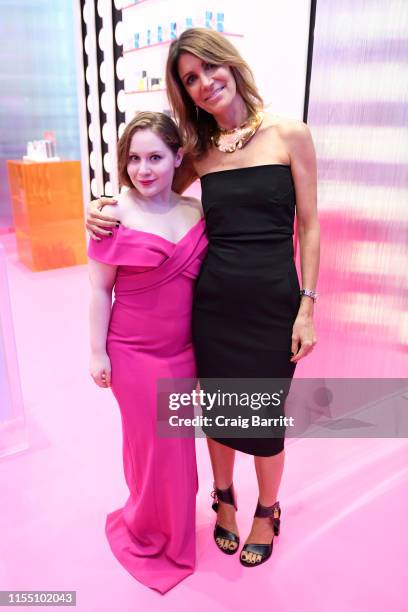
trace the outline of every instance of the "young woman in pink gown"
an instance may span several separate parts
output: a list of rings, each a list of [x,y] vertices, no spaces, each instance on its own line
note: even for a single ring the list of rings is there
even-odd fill
[[[137,580],[163,594],[195,570],[195,500],[197,489],[197,476],[194,438],[163,439],[156,436],[156,381],[161,378],[192,378],[196,374],[191,335],[191,321],[193,289],[207,245],[199,200],[183,197],[171,191],[173,176],[182,159],[181,140],[175,123],[163,113],[138,113],[128,125],[118,144],[118,160],[121,183],[131,188],[120,196],[115,210],[120,222],[112,231],[112,240],[90,241],[88,250],[91,287],[91,353],[90,372],[97,385],[111,388],[120,408],[123,431],[123,456],[125,476],[130,494],[125,506],[107,515],[106,534],[113,553],[120,562]],[[116,299],[111,307],[113,288]]]

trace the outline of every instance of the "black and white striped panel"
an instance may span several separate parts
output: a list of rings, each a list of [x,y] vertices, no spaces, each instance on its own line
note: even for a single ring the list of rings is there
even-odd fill
[[[113,42],[113,55],[115,68],[114,73],[114,81],[116,108],[116,123],[118,131],[119,137],[125,125],[125,97],[124,90],[125,68],[125,62],[123,56],[123,32],[122,11],[119,7],[123,4],[123,0],[116,0],[112,4],[112,14]]]
[[[96,17],[96,9],[94,0],[80,0],[82,20],[82,38],[84,54],[85,87],[88,140],[89,168],[91,197],[95,198],[104,192],[104,181],[102,161],[102,146],[100,116],[99,73],[97,60],[98,54],[97,48]]]
[[[85,76],[86,119],[87,127],[91,197],[97,197],[101,194],[111,195],[118,192],[117,156],[116,150],[119,126],[125,122],[125,115],[118,103],[123,87],[124,75],[120,73],[123,47],[120,39],[121,19],[121,11],[111,0],[79,0],[81,8],[81,31],[83,47],[83,67]]]
[[[107,50],[106,30],[104,29],[103,16],[104,3],[97,0],[94,12],[95,23],[96,47],[97,83],[97,88],[99,111],[100,130],[101,136],[100,144],[101,148],[102,168],[103,192],[107,195],[111,195],[109,169],[110,171],[109,158],[109,146],[107,99],[108,95],[105,84],[107,79],[106,69],[105,54]]]
[[[95,171],[94,166],[90,162],[90,155],[93,150],[93,139],[92,120],[90,106],[88,102],[90,99],[90,79],[89,56],[89,42],[87,38],[87,12],[85,8],[85,0],[80,0],[80,29],[82,44],[82,52],[81,57],[83,74],[84,78],[79,81],[81,87],[78,88],[78,97],[84,96],[84,103],[81,109],[85,114],[85,125],[83,130],[81,130],[81,138],[84,142],[83,148],[81,148],[82,160],[82,165],[86,164],[85,181],[89,183],[93,181],[95,184]],[[84,196],[86,200],[89,196],[90,185],[84,185]],[[83,117],[80,117],[80,124],[83,125]],[[84,138],[84,132],[86,132],[86,138]],[[82,93],[80,89],[83,89]]]

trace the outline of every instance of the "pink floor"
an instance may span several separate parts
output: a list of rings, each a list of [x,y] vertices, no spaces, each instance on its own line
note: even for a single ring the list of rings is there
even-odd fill
[[[94,386],[88,375],[87,271],[85,266],[32,274],[17,261],[13,234],[0,236],[9,253],[9,279],[22,384],[28,422],[30,445],[27,451],[0,460],[0,590],[77,590],[77,610],[86,611],[180,610],[191,606],[194,611],[249,610],[276,610],[287,612],[407,611],[408,551],[408,445],[406,440],[376,439],[290,440],[287,445],[286,470],[279,498],[283,509],[281,536],[276,540],[272,559],[258,569],[241,568],[237,558],[219,554],[212,540],[214,514],[210,508],[211,472],[204,439],[197,442],[200,488],[198,496],[197,572],[164,596],[145,588],[126,573],[111,553],[104,533],[105,514],[121,506],[127,495],[122,471],[120,416],[110,392]],[[236,484],[239,508],[238,517],[242,539],[248,531],[256,500],[256,490],[251,458],[243,455],[237,457]],[[309,374],[311,366],[305,363],[299,375]]]

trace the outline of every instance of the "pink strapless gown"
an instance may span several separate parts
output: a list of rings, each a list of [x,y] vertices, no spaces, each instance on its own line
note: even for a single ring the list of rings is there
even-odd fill
[[[98,242],[91,240],[88,249],[89,257],[101,262],[118,266],[112,311],[106,347],[112,364],[112,390],[119,404],[122,419],[124,472],[130,495],[124,507],[108,514],[106,524],[106,534],[113,553],[123,566],[140,582],[162,593],[166,592],[195,570],[195,500],[198,487],[194,439],[165,439],[156,437],[156,379],[161,378],[193,378],[196,374],[191,334],[191,318],[194,283],[207,247],[204,220],[200,220],[177,244],[147,232],[121,227],[113,230],[113,236]],[[149,269],[141,272],[140,267]]]

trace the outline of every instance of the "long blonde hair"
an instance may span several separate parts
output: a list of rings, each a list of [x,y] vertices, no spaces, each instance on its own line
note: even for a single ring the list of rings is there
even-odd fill
[[[183,133],[186,150],[196,156],[204,154],[209,148],[211,144],[211,136],[217,132],[217,125],[213,116],[195,105],[185,89],[178,72],[178,62],[182,53],[187,52],[192,54],[204,61],[218,65],[224,64],[229,66],[235,79],[237,91],[242,98],[246,106],[250,117],[263,107],[263,101],[257,89],[251,69],[241,56],[236,48],[222,35],[215,31],[203,28],[192,28],[185,31],[170,44],[166,68],[166,83],[168,97],[175,117]]]

